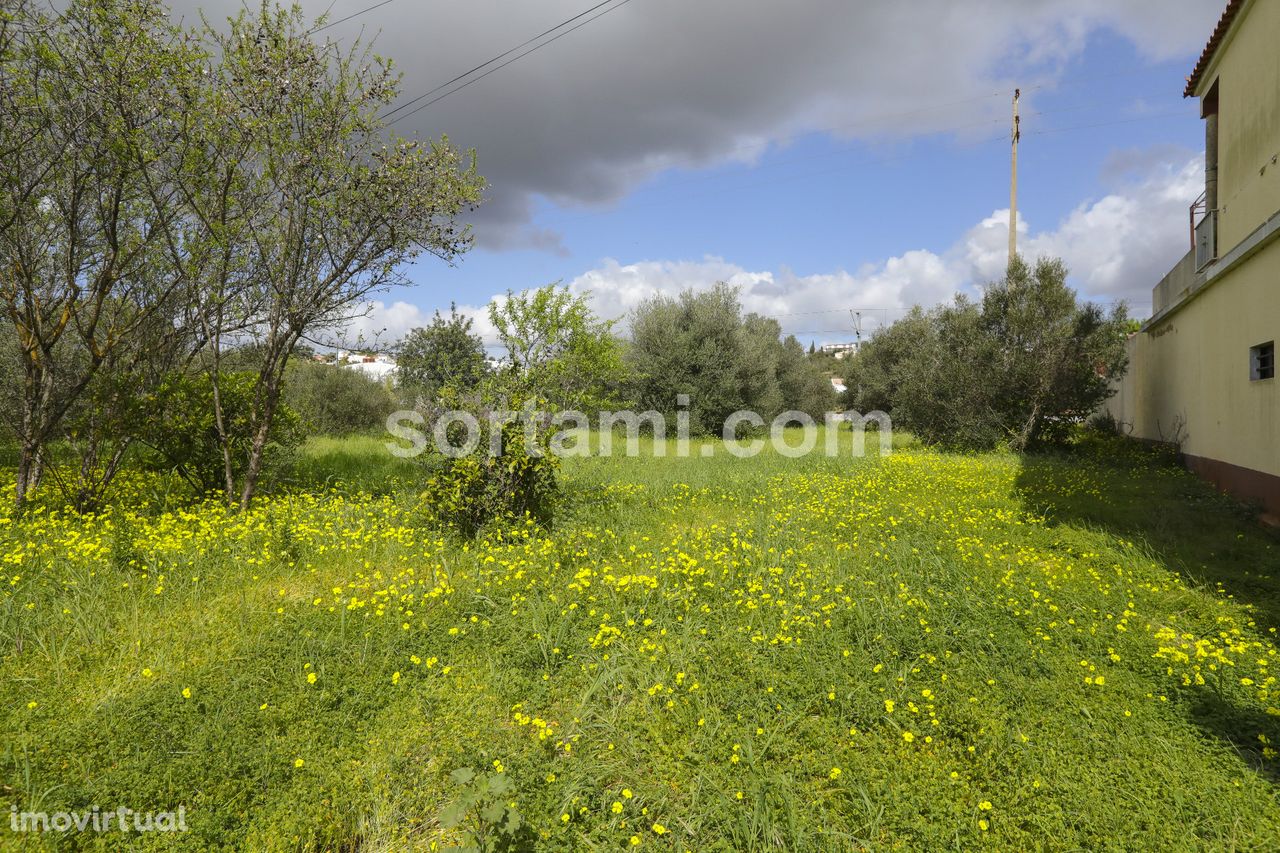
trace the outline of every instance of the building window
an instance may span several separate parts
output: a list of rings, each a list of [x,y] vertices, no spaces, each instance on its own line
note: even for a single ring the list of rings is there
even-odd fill
[[[1275,360],[1274,341],[1270,341],[1250,348],[1250,380],[1256,380],[1273,379],[1275,374]]]

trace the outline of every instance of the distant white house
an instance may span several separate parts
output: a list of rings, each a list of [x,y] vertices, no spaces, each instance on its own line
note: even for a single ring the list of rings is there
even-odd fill
[[[388,355],[377,353],[369,354],[351,353],[339,351],[334,362],[340,366],[357,371],[369,378],[378,381],[382,381],[390,378],[393,382],[397,367],[396,361]]]
[[[829,378],[833,389],[837,393],[843,393],[847,391],[847,387],[844,383],[842,378],[833,376]]]
[[[849,342],[845,343],[826,344],[821,347],[821,351],[827,354],[831,354],[838,359],[842,359],[849,355],[856,355],[860,348],[860,342]]]

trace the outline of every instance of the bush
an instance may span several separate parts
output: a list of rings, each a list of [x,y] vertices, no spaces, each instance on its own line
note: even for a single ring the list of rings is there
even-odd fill
[[[529,517],[545,527],[551,523],[559,493],[557,475],[560,459],[547,452],[546,442],[537,438],[530,445],[524,423],[513,422],[501,427],[500,453],[489,455],[487,435],[482,439],[475,452],[449,461],[441,472],[430,479],[422,496],[422,506],[426,517],[450,527],[464,537],[472,538],[486,525],[495,521],[508,521]]]
[[[150,409],[154,415],[138,438],[151,452],[144,455],[147,468],[175,471],[201,495],[225,488],[226,480],[223,453],[214,412],[213,385],[208,375],[175,374],[163,381],[150,399]],[[222,373],[218,388],[225,428],[230,438],[231,462],[234,477],[240,477],[246,466],[255,426],[251,417],[258,378],[255,373]],[[292,408],[283,403],[277,408],[270,430],[264,470],[281,469],[290,449],[302,440],[301,420]]]
[[[349,368],[311,361],[299,361],[292,364],[286,373],[283,396],[285,403],[296,412],[306,434],[341,435],[378,428],[397,406],[394,396],[384,384]]]

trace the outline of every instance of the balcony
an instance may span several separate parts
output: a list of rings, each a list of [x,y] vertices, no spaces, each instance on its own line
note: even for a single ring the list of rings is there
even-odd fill
[[[1200,272],[1217,258],[1217,209],[1207,209],[1206,195],[1202,194],[1191,206],[1189,212],[1191,231],[1191,241],[1195,259],[1195,271]]]

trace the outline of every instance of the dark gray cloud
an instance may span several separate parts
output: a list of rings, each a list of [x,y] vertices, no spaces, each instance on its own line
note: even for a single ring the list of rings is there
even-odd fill
[[[846,137],[901,135],[936,131],[1005,115],[1005,100],[980,96],[1035,80],[1052,82],[1057,66],[1079,54],[1089,33],[1106,27],[1132,40],[1144,54],[1159,59],[1195,51],[1209,31],[1221,4],[1199,0],[802,0],[632,0],[619,9],[397,124],[402,133],[447,134],[457,143],[478,149],[481,171],[491,183],[490,200],[474,219],[482,245],[563,251],[558,235],[530,225],[533,200],[541,197],[563,205],[603,206],[663,167],[703,165],[758,156],[767,146],[820,127]],[[335,39],[374,38],[378,53],[392,57],[404,73],[404,99],[413,97],[592,5],[590,0],[432,2],[396,1],[325,31]],[[216,21],[241,5],[233,0],[177,0],[174,12],[193,22],[200,6]],[[373,4],[371,0],[302,0],[309,16],[329,10],[334,20]]]

